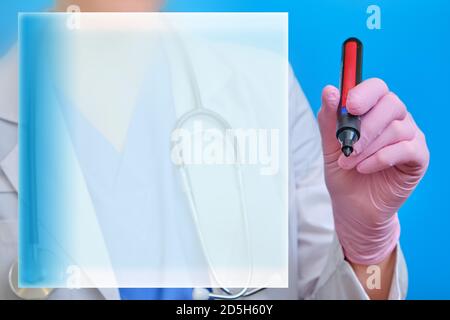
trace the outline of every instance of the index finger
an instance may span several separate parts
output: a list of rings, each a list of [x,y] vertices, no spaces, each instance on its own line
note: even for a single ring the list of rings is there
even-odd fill
[[[389,92],[389,88],[384,81],[378,78],[371,78],[362,82],[350,90],[348,94],[346,107],[349,112],[354,115],[362,115],[368,112],[383,96]]]

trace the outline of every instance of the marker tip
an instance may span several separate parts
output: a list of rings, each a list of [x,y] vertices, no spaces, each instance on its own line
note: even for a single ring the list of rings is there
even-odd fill
[[[342,146],[342,151],[346,157],[349,157],[353,151],[353,148],[350,146],[344,146],[343,148]]]

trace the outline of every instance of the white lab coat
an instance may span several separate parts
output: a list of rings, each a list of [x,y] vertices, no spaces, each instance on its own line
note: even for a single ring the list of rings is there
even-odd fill
[[[309,104],[291,70],[289,76],[289,125],[290,137],[289,235],[289,289],[267,289],[249,298],[256,299],[367,299],[368,297],[348,262],[344,258],[343,252],[335,233],[330,198],[324,182],[322,153],[318,127]],[[18,168],[17,130],[18,114],[17,63],[17,52],[15,48],[0,60],[0,265],[0,299],[11,299],[16,298],[8,286],[8,269],[17,257],[17,202]],[[191,57],[205,105],[213,105],[215,100],[243,97],[258,97],[258,90],[264,90],[264,76],[249,77],[253,83],[246,88],[258,88],[251,92],[240,93],[241,88],[233,85],[233,74],[239,71],[241,75],[259,73],[264,73],[264,66],[253,60],[251,54],[232,55],[235,48],[222,48],[218,51],[203,47],[187,47]],[[119,299],[119,294],[117,289],[56,289],[49,298],[54,299]],[[399,246],[396,252],[396,265],[389,297],[393,299],[401,299],[405,297],[407,289],[407,274],[405,262]],[[172,78],[175,104],[187,111],[192,107],[186,97],[191,95],[182,74],[174,74]],[[229,60],[227,64],[217,62],[224,56]],[[176,73],[178,69],[173,67],[172,72]],[[183,97],[182,101],[177,101],[177,97]],[[221,57],[217,57],[217,52],[221,52]]]

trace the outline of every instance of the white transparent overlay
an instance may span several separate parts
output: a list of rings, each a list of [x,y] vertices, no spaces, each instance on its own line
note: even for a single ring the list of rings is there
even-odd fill
[[[55,190],[56,197],[65,207],[63,228],[70,228],[51,237],[61,250],[51,254],[64,256],[64,272],[58,287],[176,287],[229,288],[288,287],[288,161],[287,13],[77,13],[72,14],[41,14],[54,22],[52,26],[60,39],[57,66],[48,80],[48,94],[60,110],[61,117],[50,120],[62,122],[60,136],[63,152],[64,179],[70,187],[63,195]],[[38,213],[39,226],[46,226],[43,216]],[[69,241],[57,238],[69,235]],[[50,156],[59,157],[57,149]]]

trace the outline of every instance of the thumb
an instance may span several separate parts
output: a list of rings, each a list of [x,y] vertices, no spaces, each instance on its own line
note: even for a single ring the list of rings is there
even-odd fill
[[[331,85],[327,85],[322,92],[322,104],[318,114],[318,121],[321,135],[322,139],[322,144],[324,156],[330,155],[340,149],[340,146],[336,138],[336,132],[337,112],[340,96],[339,90],[335,87]]]

